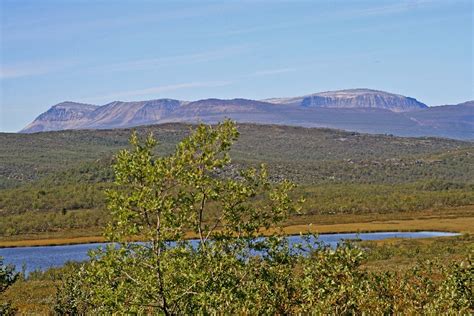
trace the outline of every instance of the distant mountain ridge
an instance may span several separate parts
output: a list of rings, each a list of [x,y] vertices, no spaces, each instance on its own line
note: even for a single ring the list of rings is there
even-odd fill
[[[322,92],[298,97],[266,99],[262,100],[238,99],[224,100],[215,98],[193,101],[186,101],[170,99],[162,99],[130,102],[116,101],[100,106],[67,101],[54,106],[39,116],[20,132],[25,133],[70,129],[110,129],[173,122],[196,122],[215,123],[229,117],[239,122],[291,125],[310,127],[327,127],[361,132],[393,134],[403,136],[437,136],[462,139],[474,139],[474,100],[457,105],[430,107],[416,99],[382,91],[366,89],[349,89],[345,90]]]
[[[330,91],[317,93],[301,97],[268,99],[266,100],[271,103],[299,105],[307,107],[347,108],[372,108],[387,109],[396,112],[410,111],[429,107],[425,104],[420,102],[416,99],[382,91],[367,89],[346,89],[348,90]]]

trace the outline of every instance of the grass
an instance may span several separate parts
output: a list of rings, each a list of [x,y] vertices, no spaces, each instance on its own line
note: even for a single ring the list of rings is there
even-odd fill
[[[323,233],[368,232],[410,231],[434,231],[457,232],[466,233],[464,232],[474,233],[474,217],[461,217],[452,219],[446,218],[442,219],[438,218],[433,218],[410,220],[386,221],[380,221],[370,222],[337,224],[327,225],[294,225],[285,227],[285,233],[291,235],[298,234],[306,231],[316,233]]]
[[[18,240],[4,241],[0,241],[0,248],[11,247],[32,247],[47,246],[70,245],[79,244],[96,243],[105,242],[105,238],[101,236],[90,236],[88,237],[72,237],[54,238],[34,239]]]
[[[467,188],[433,189],[420,188],[420,184],[379,185],[375,184],[328,184],[326,185],[303,185],[295,193],[295,197],[304,197],[306,201],[303,206],[303,216],[293,216],[288,224],[301,224],[312,223],[317,224],[342,223],[346,220],[356,222],[371,220],[405,219],[420,215],[427,216],[459,216],[472,214],[465,208],[474,204],[474,191]],[[8,208],[0,212],[2,219],[0,223],[0,240],[23,239],[36,239],[28,236],[83,237],[92,235],[88,230],[96,234],[109,221],[109,216],[105,209],[105,197],[101,190],[105,187],[91,185],[85,192],[80,189],[87,186],[83,184],[79,186],[49,186],[44,189],[31,189],[23,188],[0,191],[0,207]],[[35,205],[38,209],[28,210]],[[210,210],[213,215],[218,211]]]
[[[17,315],[52,315],[53,313],[52,308],[55,302],[56,286],[59,285],[59,281],[51,280],[27,280],[29,281],[20,280],[14,284],[2,295],[0,295],[0,301],[3,300],[11,302],[14,307],[18,308]]]
[[[451,237],[443,237],[424,239],[397,239],[359,242],[358,244],[366,250],[367,258],[361,268],[378,273],[386,271],[402,271],[412,267],[419,262],[423,262],[427,260],[440,262],[444,264],[454,261],[463,260],[474,253],[474,234],[466,234],[461,236]],[[70,264],[62,268],[54,268],[42,273],[37,273],[26,280],[20,280],[0,295],[0,300],[10,301],[14,307],[18,308],[18,314],[22,315],[26,314],[41,315],[53,314],[52,308],[55,300],[56,287],[63,272],[76,267]]]
[[[317,226],[403,219],[414,219],[418,216],[469,216],[473,213],[458,210],[474,204],[474,143],[434,138],[406,138],[381,135],[369,135],[336,130],[267,125],[243,124],[238,126],[241,136],[231,151],[234,162],[229,171],[229,177],[237,167],[267,163],[272,179],[288,178],[300,184],[296,194],[305,198],[304,215],[291,218],[287,225],[301,225],[312,223]],[[111,167],[113,154],[127,146],[131,129],[66,131],[31,134],[0,134],[0,239],[2,243],[15,241],[49,239],[58,244],[72,238],[97,238],[108,219],[104,190],[112,186],[113,172]],[[178,141],[188,135],[192,126],[184,124],[165,124],[136,128],[141,136],[151,131],[159,141],[158,154],[170,153]],[[368,230],[373,228],[361,226],[340,227],[332,225],[332,229]]]
[[[439,231],[469,233],[474,234],[474,205],[438,210],[428,210],[403,213],[399,212],[378,214],[361,214],[309,215],[293,217],[285,224],[284,232],[289,235],[295,235],[308,232],[317,233],[375,232],[388,231]],[[100,229],[78,229],[49,233],[22,235],[13,236],[0,240],[0,247],[19,247],[42,246],[60,245],[105,242]],[[190,233],[189,238],[197,237]]]
[[[242,135],[231,151],[234,162],[232,168],[267,163],[273,179],[289,178],[300,185],[296,193],[307,198],[303,214],[291,217],[285,224],[284,232],[289,235],[304,232],[324,233],[434,230],[468,233],[459,237],[407,240],[389,240],[360,243],[368,252],[368,258],[363,268],[376,271],[404,269],[421,260],[457,260],[474,252],[474,143],[432,138],[406,138],[381,135],[369,135],[326,129],[311,129],[296,127],[244,124],[238,126]],[[40,246],[103,242],[102,227],[108,221],[103,190],[110,187],[113,176],[111,167],[112,157],[118,150],[127,147],[130,129],[94,131],[66,131],[31,134],[0,134],[0,247]],[[19,308],[19,314],[50,314],[58,277],[62,270],[58,269],[55,277],[45,275],[17,282],[2,296]],[[191,126],[183,124],[165,124],[137,128],[140,135],[153,132],[160,142],[158,154],[167,154],[173,150],[176,143],[188,134]]]
[[[455,260],[464,260],[474,254],[474,233],[453,237],[444,237],[420,239],[390,239],[375,241],[365,241],[360,243],[360,246],[364,247],[368,254],[368,259],[363,268],[373,271],[400,271],[411,267],[418,262],[438,260],[445,264]]]

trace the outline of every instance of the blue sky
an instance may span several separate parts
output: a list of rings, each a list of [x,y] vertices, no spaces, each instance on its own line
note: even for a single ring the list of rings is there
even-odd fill
[[[430,105],[453,104],[473,99],[473,1],[223,1],[217,2],[195,1],[59,1],[1,0],[0,75],[0,131],[17,131],[51,106],[65,100],[97,104],[103,104],[116,100],[143,100],[163,97],[190,100],[212,97],[223,98],[241,97],[254,99],[302,95],[322,91],[362,87],[378,89],[414,97]]]

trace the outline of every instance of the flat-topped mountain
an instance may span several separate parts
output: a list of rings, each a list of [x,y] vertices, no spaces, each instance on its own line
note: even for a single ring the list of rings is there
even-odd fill
[[[279,104],[285,104],[300,105],[306,107],[348,108],[370,108],[387,109],[396,112],[400,112],[409,111],[427,108],[426,104],[420,102],[413,98],[403,96],[382,91],[367,89],[349,89],[345,90],[322,92],[300,97],[273,99],[267,99],[268,102]]]
[[[24,128],[21,132],[36,132],[52,130],[56,130],[80,128],[81,124],[88,122],[89,114],[90,114],[100,107],[89,104],[78,103],[67,101],[53,106],[47,111],[38,116],[35,120]]]
[[[135,126],[155,123],[167,116],[184,102],[170,99],[160,99],[147,101],[129,102],[116,101],[100,106],[71,102],[68,101],[55,105],[38,117],[21,131],[26,133],[57,130],[74,129],[102,129],[124,127]]]
[[[437,136],[464,139],[474,139],[474,101],[466,102],[462,104],[431,107],[412,98],[381,91],[366,89],[350,89],[336,91],[322,92],[299,97],[266,99],[262,100],[238,99],[224,100],[215,98],[193,101],[166,99],[130,102],[116,101],[100,106],[70,102],[65,102],[55,105],[38,117],[20,132],[26,133],[70,129],[101,129],[120,128],[171,122],[196,122],[215,123],[228,117],[239,122],[290,125],[310,127],[328,127],[360,132],[393,134],[403,136]]]

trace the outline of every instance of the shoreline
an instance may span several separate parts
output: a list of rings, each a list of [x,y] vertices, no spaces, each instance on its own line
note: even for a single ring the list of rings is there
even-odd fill
[[[460,217],[456,218],[439,218],[395,220],[364,222],[359,222],[339,224],[324,224],[320,225],[314,224],[296,224],[283,227],[283,231],[287,236],[311,233],[324,234],[353,233],[399,232],[408,232],[431,231],[462,233],[474,233],[474,217]],[[17,240],[0,240],[0,248],[34,247],[51,246],[57,246],[100,243],[107,242],[104,236],[80,236],[78,237],[50,238],[27,239]],[[271,234],[275,230],[269,230],[263,234]],[[189,234],[188,238],[195,238],[194,234]]]

